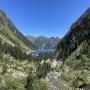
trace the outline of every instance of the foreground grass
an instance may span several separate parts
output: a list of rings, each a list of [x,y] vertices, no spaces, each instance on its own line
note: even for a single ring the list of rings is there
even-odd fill
[[[42,73],[41,73],[44,69],[44,66],[42,71],[42,69],[40,65],[39,63],[39,65],[37,64],[33,61],[23,60],[24,61],[19,60],[15,60],[11,58],[11,59],[7,57],[3,58],[1,58],[0,61],[0,89],[5,88],[10,88],[8,89],[12,88],[16,88],[18,90],[30,90],[31,87],[31,90],[47,90],[47,86],[46,84],[45,77],[42,76],[44,76],[47,74],[45,72]],[[29,83],[28,85],[28,80],[29,81],[32,81],[30,82]],[[46,74],[45,75],[43,74],[45,73]],[[46,68],[45,69],[46,71]],[[25,87],[26,86],[28,87]]]

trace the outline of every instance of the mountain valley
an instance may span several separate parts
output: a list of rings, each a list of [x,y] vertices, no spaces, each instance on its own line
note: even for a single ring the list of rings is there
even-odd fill
[[[88,8],[88,10],[75,21],[76,22],[72,24],[69,30],[62,39],[61,39],[57,37],[56,38],[52,37],[48,38],[43,36],[36,37],[30,36],[26,36],[26,37],[19,31],[17,29],[13,24],[11,21],[1,9],[0,14],[0,90],[26,90],[90,90],[90,8]],[[30,53],[26,53],[36,50],[43,50],[51,49],[55,49],[55,52],[53,53],[43,53],[36,56],[35,56]]]

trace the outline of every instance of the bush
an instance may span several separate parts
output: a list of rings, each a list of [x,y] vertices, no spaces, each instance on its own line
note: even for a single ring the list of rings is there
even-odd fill
[[[7,71],[7,66],[5,64],[2,69],[2,74],[1,72],[2,75],[6,73]]]
[[[16,88],[16,84],[14,80],[9,79],[9,80],[6,81],[6,88],[12,88],[12,89]]]

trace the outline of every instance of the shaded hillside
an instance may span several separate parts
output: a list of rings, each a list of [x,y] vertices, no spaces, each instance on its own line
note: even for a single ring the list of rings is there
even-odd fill
[[[59,43],[57,47],[56,54],[57,59],[61,61],[62,62],[64,63],[61,66],[62,77],[61,77],[67,86],[72,87],[72,90],[90,90],[90,7],[77,21],[73,24],[68,32],[62,39]]]
[[[53,37],[48,38],[43,36],[35,37],[31,36],[27,36],[28,40],[29,40],[39,49],[50,49],[55,48],[55,47],[58,43],[60,40],[60,38],[56,37],[57,38]]]
[[[64,37],[65,38],[61,38],[63,39],[59,42],[57,49],[58,54],[57,56],[58,60],[60,58],[65,59],[73,52],[77,49],[79,45],[85,41],[88,42],[86,41],[90,39],[90,7],[77,21],[73,24],[68,32]]]
[[[3,41],[9,43],[7,44],[12,44],[13,46],[17,46],[22,49],[27,50],[31,50],[35,48],[33,44],[20,32],[17,30],[17,29],[6,15],[3,11],[0,10],[0,37]]]

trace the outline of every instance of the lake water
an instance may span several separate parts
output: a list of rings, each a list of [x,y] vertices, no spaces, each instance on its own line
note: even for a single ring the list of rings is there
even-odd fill
[[[31,52],[32,55],[37,55],[47,53],[51,53],[56,51],[53,49],[49,49],[47,50],[36,50]]]

